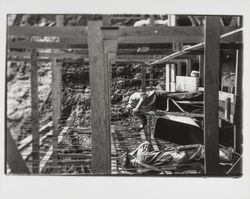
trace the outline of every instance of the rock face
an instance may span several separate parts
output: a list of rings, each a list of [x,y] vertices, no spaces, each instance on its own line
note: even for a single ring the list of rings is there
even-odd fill
[[[8,67],[7,88],[7,125],[11,133],[15,140],[19,140],[25,137],[31,132],[31,128],[30,124],[31,118],[31,96],[30,94],[31,90],[30,75],[29,69],[30,71],[30,65],[26,63],[13,63]],[[41,107],[47,96],[50,92],[51,88],[50,83],[51,85],[51,71],[49,65],[39,66],[38,75],[38,82],[39,86],[38,90],[39,102],[39,107]],[[40,112],[41,122],[48,120],[48,114],[45,108]],[[47,103],[51,102],[51,99],[48,99]]]

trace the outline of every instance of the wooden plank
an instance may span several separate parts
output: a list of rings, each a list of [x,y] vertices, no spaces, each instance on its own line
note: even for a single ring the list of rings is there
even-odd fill
[[[174,52],[173,51],[171,47],[171,44],[169,48],[165,47],[167,48],[162,48],[156,49],[158,48],[151,48],[150,45],[148,51],[142,52],[138,52],[138,48],[142,47],[139,45],[136,46],[131,46],[127,48],[123,49],[123,48],[118,49],[117,55],[119,56],[120,55],[150,55],[154,56],[159,55],[165,55],[165,56],[170,54]]]
[[[104,46],[102,34],[100,27],[102,26],[102,22],[98,21],[88,21],[88,41],[90,60],[89,59],[90,71],[90,77],[91,99],[91,119],[92,141],[92,172],[95,174],[107,174],[111,171],[110,146],[110,130],[109,132],[110,125],[110,121],[109,114],[107,114],[110,110],[109,98],[109,94],[108,90],[110,81],[108,75],[108,68],[104,61],[105,58],[104,53]]]
[[[30,58],[30,52],[21,52],[13,51],[9,51],[7,54],[7,56],[15,57],[19,57],[26,58],[24,57],[29,58]]]
[[[161,36],[156,35],[154,36],[145,36],[141,35],[143,36],[135,36],[119,37],[119,40],[118,40],[120,44],[152,44],[152,43],[156,44],[169,43],[176,42],[180,42],[185,43],[183,42],[190,43],[197,43],[202,42],[201,38],[197,38],[197,37],[193,35],[191,36],[174,36],[176,35],[168,36],[169,35]]]
[[[242,145],[243,141],[242,132],[242,126],[243,120],[242,122],[243,117],[242,113],[243,109],[242,105],[243,103],[242,89],[243,73],[243,50],[239,50],[237,51],[236,52],[236,67],[235,74],[236,72],[235,87],[235,93],[237,97],[236,108],[235,106],[236,112],[235,122],[234,131],[234,148],[237,152],[241,154],[242,152]]]
[[[105,92],[106,94],[106,98],[104,99],[106,103],[106,112],[108,123],[106,127],[107,127],[107,131],[108,133],[106,138],[107,140],[106,142],[108,146],[107,147],[107,154],[108,152],[113,154],[111,149],[111,145],[112,137],[111,132],[114,132],[114,129],[111,129],[110,123],[111,117],[111,113],[110,109],[111,105],[111,97],[110,84],[111,80],[110,78],[112,75],[112,64],[115,59],[116,55],[117,47],[117,38],[115,38],[115,36],[117,37],[117,30],[109,30],[113,36],[114,36],[112,40],[103,40],[104,50],[104,67],[107,68],[107,73],[105,77],[105,81],[108,81]],[[108,166],[110,165],[107,166],[111,168],[105,172],[107,172],[107,174],[115,172],[116,174],[117,170],[116,160],[110,160],[110,155],[108,155],[106,159],[110,161],[109,165],[110,164],[112,165]],[[113,147],[115,146],[113,145],[112,145]]]
[[[154,15],[150,15],[149,24],[150,27],[153,27],[154,26],[154,22],[155,20]]]
[[[225,119],[228,120],[230,119],[231,108],[230,103],[230,98],[227,98],[225,102]]]
[[[39,57],[54,58],[59,59],[68,58],[77,59],[84,58],[88,58],[88,54],[77,55],[72,53],[64,53],[61,52],[57,53],[39,53],[38,56]]]
[[[31,109],[32,127],[32,141],[33,139],[32,146],[32,162],[33,160],[32,167],[32,172],[35,173],[39,173],[39,155],[40,157],[39,150],[39,113],[38,106],[39,102],[38,95],[38,74],[37,57],[37,53],[36,49],[32,49],[31,52],[31,78],[31,105],[32,111]]]
[[[16,62],[30,62],[30,58],[13,58],[9,57],[8,59],[7,57],[7,61]],[[46,63],[50,62],[50,59],[44,58],[40,59],[42,58],[38,58],[37,61],[38,62],[42,63]]]
[[[177,62],[177,68],[176,75],[180,76],[181,74],[181,61],[177,59],[176,58]],[[183,61],[184,61],[184,60],[183,59]]]
[[[39,62],[39,60],[49,60],[44,58],[55,58],[60,59],[67,58],[76,59],[85,58],[85,61],[88,61],[88,52],[87,50],[83,50],[82,54],[66,53],[62,52],[58,53],[50,52],[52,53],[38,53],[37,57]],[[119,55],[115,56],[118,58],[116,60],[120,62],[125,62],[127,59],[129,63],[130,62],[134,62],[132,61],[138,62],[155,61],[153,60],[158,59],[164,57],[163,55],[137,55],[133,54],[129,55],[127,54],[125,55]],[[13,58],[8,58],[11,60],[28,60],[30,57],[30,53],[26,52],[20,52],[10,51],[9,53],[8,51],[8,56]],[[169,63],[184,62],[185,62],[186,58],[185,57],[183,58],[170,60]],[[194,60],[196,57],[196,56],[192,56]]]
[[[171,92],[175,92],[176,90],[176,86],[175,88],[176,84],[176,68],[175,64],[170,64],[170,68],[171,72],[170,70],[171,76],[171,87],[170,85]]]
[[[82,159],[91,159],[92,155],[90,154],[85,154],[75,153],[71,153],[69,154],[58,154],[59,157],[65,158],[69,158]]]
[[[87,48],[87,44],[85,42],[79,43],[73,43],[57,42],[36,42],[18,41],[9,41],[8,39],[7,46],[9,48],[33,48],[50,49],[67,49],[65,48],[74,49],[85,49]]]
[[[204,31],[202,26],[185,26],[187,27],[179,26],[171,27],[163,26],[165,27],[157,26],[158,27],[152,26],[154,27],[124,27],[120,28],[119,39],[119,43],[170,43],[174,42],[183,43],[197,43],[205,41],[203,37]],[[224,34],[236,29],[236,27],[223,27],[222,30],[222,34]],[[223,37],[222,42],[223,40],[228,38],[224,38]]]
[[[170,14],[169,16],[168,14],[169,26],[174,27],[176,26],[176,15]]]
[[[214,17],[210,16],[205,18],[206,22],[205,31],[205,55],[204,53],[205,61],[205,66],[204,75],[205,79],[204,86],[205,93],[204,100],[205,104],[204,115],[204,135],[205,157],[205,174],[210,175],[218,175],[219,169],[218,170],[219,163],[218,132],[219,134],[218,127],[218,102],[219,98],[218,94],[219,86],[219,75],[220,45],[219,47],[220,39],[220,24],[219,17]]]
[[[29,36],[27,37],[36,36],[48,36],[71,37],[80,37],[87,36],[87,27],[79,26],[66,26],[60,27],[56,26],[52,27],[48,27],[28,26],[9,26],[8,29],[8,36]]]
[[[53,160],[53,166],[57,166],[58,162],[58,151],[57,153],[58,145],[59,126],[60,127],[59,121],[61,116],[62,96],[62,64],[57,62],[57,58],[52,58],[51,62],[52,64],[51,68],[52,70],[52,111],[53,131],[53,135],[52,142],[54,159]],[[64,20],[63,16],[57,15],[56,18],[56,22],[57,26],[63,26],[63,22]],[[59,51],[57,50],[53,50],[52,53],[59,53]]]
[[[187,59],[186,62],[186,76],[190,76],[191,72],[191,59]]]
[[[200,82],[200,86],[203,87],[204,77],[204,55],[200,55],[199,58],[199,70]]]
[[[102,15],[103,26],[110,26],[111,24],[111,16],[109,15]]]
[[[141,65],[141,80],[142,86],[141,84],[142,92],[146,92],[146,66],[143,62]]]
[[[170,27],[164,26],[165,27],[159,26],[155,26],[153,27],[121,27],[120,30],[119,37],[127,37],[146,36],[150,37],[153,36],[157,37],[160,36],[168,36],[172,38],[184,38],[182,39],[194,38],[193,43],[197,43],[203,41],[203,28],[201,27],[188,27],[190,26],[184,27],[178,26],[174,27]]]
[[[119,36],[120,38],[119,43],[167,43],[178,42],[197,43],[203,41],[203,28],[199,26],[193,27],[181,27],[129,27],[121,28]],[[72,37],[76,38],[78,37],[82,37],[80,44],[84,44],[87,43],[87,28],[81,26],[67,27],[47,27],[25,26],[9,26],[8,29],[8,36],[51,36],[68,37]],[[221,33],[225,33],[234,28],[224,27]],[[224,39],[231,41],[236,36],[232,35],[230,39],[226,38]],[[34,48],[37,46],[33,46]]]
[[[29,169],[28,169],[26,164],[18,150],[16,145],[8,129],[7,128],[6,135],[7,139],[6,148],[6,159],[7,157],[6,163],[7,161],[6,167],[8,163],[12,173],[15,174],[29,174]]]
[[[166,81],[165,86],[165,90],[169,92],[171,91],[170,88],[171,90],[170,85],[171,80],[170,77],[171,79],[170,65],[171,64],[166,64],[165,72],[166,70],[165,75],[166,78],[165,83]]]

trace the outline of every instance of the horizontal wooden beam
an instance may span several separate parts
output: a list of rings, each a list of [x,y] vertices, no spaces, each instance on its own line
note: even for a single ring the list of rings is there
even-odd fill
[[[172,35],[168,35],[162,36],[154,35],[156,36],[133,36],[119,37],[118,42],[124,44],[131,44],[129,43],[136,44],[141,44],[160,43],[165,43],[180,42],[197,43],[202,42],[202,38],[195,36],[181,36],[175,35],[177,36]]]
[[[36,42],[18,41],[8,41],[7,46],[9,48],[34,48],[51,49],[85,49],[89,46],[86,44],[82,43],[74,44],[70,44],[62,42]]]
[[[156,43],[154,44],[169,43],[177,42],[188,43],[198,43],[204,41],[203,34],[203,27],[199,26],[194,27],[190,26],[183,27],[183,26],[170,27],[165,26],[165,27],[120,27],[118,38],[119,37],[118,43],[123,44],[149,44]],[[40,48],[82,48],[81,45],[87,45],[87,28],[82,26],[66,27],[68,26],[60,27],[47,27],[25,26],[9,26],[8,29],[8,36],[56,36],[61,37],[59,42],[64,43],[63,47],[59,44],[55,47],[51,46],[45,47],[37,47]],[[242,36],[236,35],[223,39],[222,42],[223,42],[242,41]],[[106,39],[112,39],[115,35],[110,34],[110,30],[103,30],[103,37]],[[235,29],[235,27],[223,27],[221,31],[222,34],[227,33]],[[27,48],[24,45],[23,48]],[[66,46],[69,45],[69,47]]]
[[[172,53],[173,53],[172,45],[170,45],[169,48],[157,49],[149,48],[151,47],[147,46],[148,48],[148,50],[143,52],[144,51],[139,51],[144,49],[143,48],[139,46],[136,47],[136,46],[130,48],[124,49],[124,48],[122,49],[118,49],[117,54],[118,55],[168,55]]]
[[[37,56],[38,60],[36,61],[41,61],[50,62],[49,58],[64,59],[70,58],[73,59],[79,59],[84,58],[85,60],[83,61],[88,61],[89,56],[88,55],[88,50],[81,50],[82,54],[76,53],[68,53],[64,52],[56,53],[50,52],[52,53],[38,53]],[[133,61],[137,62],[155,61],[153,60],[158,59],[164,57],[164,55],[152,54],[154,55],[128,54],[121,54],[116,56],[116,61],[125,62],[123,61],[133,62]],[[7,56],[9,61],[29,61],[30,57],[30,53],[29,52],[25,52],[9,51]],[[186,55],[178,59],[171,60],[170,62],[176,62],[180,61],[181,62],[186,59],[198,59],[198,56],[192,55]]]
[[[83,58],[87,58],[88,56],[87,52],[86,50],[86,54],[80,55],[81,54],[67,53],[64,52],[60,53],[52,53],[54,52],[48,53],[38,53],[37,57],[40,58],[58,58],[56,59],[71,58],[76,59]],[[24,58],[28,58],[30,57],[30,53],[28,52],[22,52],[10,51],[9,53],[8,51],[8,56],[13,57]]]
[[[79,26],[74,26],[52,27],[47,27],[29,26],[9,26],[8,29],[8,36],[49,36],[68,37],[78,37],[87,36],[87,27]]]
[[[186,38],[190,37],[190,38],[194,36],[201,39],[203,42],[204,31],[204,27],[202,26],[155,26],[151,27],[147,26],[149,27],[121,27],[119,31],[119,37],[141,36],[167,36],[186,37]],[[236,27],[222,27],[221,29],[221,33],[223,34],[227,33],[236,29]]]

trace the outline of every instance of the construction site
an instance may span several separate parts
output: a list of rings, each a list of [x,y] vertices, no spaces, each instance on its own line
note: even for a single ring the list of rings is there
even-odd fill
[[[98,15],[76,14],[9,14],[7,18],[6,70],[5,149],[5,174],[12,175],[18,174],[31,175],[111,175],[208,176],[239,177],[243,174],[242,167],[243,155],[242,114],[243,22],[243,16],[212,15],[208,16],[203,15],[145,14]],[[141,111],[147,97],[152,100],[153,107]],[[135,98],[137,104],[129,108],[128,104]],[[163,99],[163,108],[154,104]],[[141,155],[146,146],[147,151],[141,159]]]

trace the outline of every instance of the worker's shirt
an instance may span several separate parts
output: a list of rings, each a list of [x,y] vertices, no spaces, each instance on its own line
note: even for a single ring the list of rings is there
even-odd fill
[[[143,92],[136,92],[134,93],[130,96],[128,104],[131,105],[132,108],[136,108],[136,107],[142,97],[143,101],[139,109],[139,112],[145,112],[150,111],[155,109],[155,105],[156,95],[154,91],[152,91],[148,93],[147,94]]]

